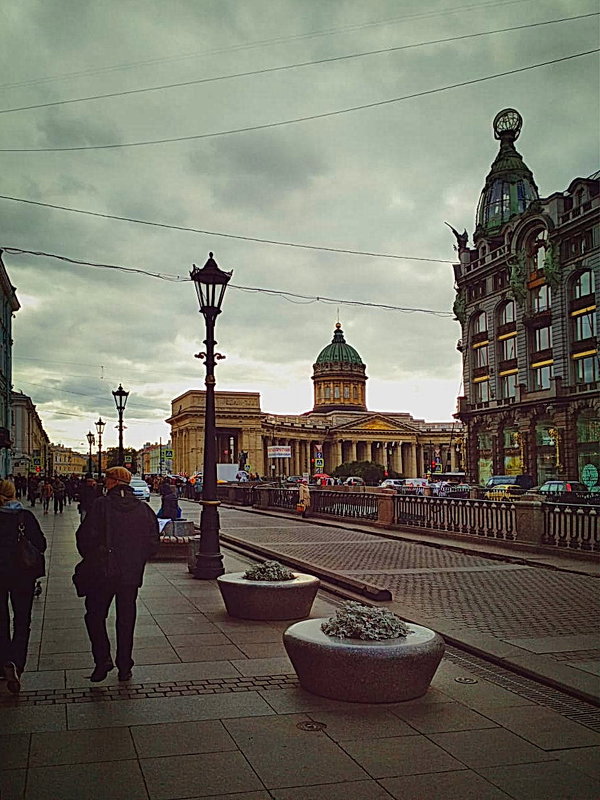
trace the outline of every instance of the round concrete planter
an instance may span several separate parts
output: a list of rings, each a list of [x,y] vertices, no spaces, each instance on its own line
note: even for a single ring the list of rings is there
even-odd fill
[[[409,700],[422,696],[427,690],[443,655],[445,647],[443,639],[432,630],[417,625],[407,624],[411,632],[407,637],[377,641],[366,641],[355,639],[344,639],[327,635],[321,629],[323,618],[307,620],[293,624],[284,633],[283,639],[286,650],[303,688],[317,695],[342,701],[372,703],[389,703]]]
[[[308,617],[321,580],[311,575],[295,573],[295,579],[283,581],[252,581],[243,578],[243,572],[225,574],[216,578],[228,613],[232,617],[255,620],[287,620],[302,619]]]

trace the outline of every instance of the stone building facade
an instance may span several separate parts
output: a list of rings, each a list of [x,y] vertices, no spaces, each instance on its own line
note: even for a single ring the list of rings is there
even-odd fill
[[[13,316],[20,308],[15,289],[11,282],[2,260],[0,250],[0,477],[5,477],[12,472],[12,455],[10,433],[12,424],[11,409],[12,374],[12,322]]]
[[[428,423],[401,412],[375,412],[367,410],[365,366],[357,351],[346,342],[339,322],[331,342],[322,350],[315,361],[312,374],[314,403],[312,410],[300,415],[269,414],[262,411],[259,392],[216,392],[217,459],[221,463],[239,463],[241,454],[245,452],[247,469],[262,476],[299,475],[325,471],[330,474],[341,463],[355,461],[373,461],[405,477],[419,477],[430,471],[433,462],[440,470],[457,471],[461,465],[461,423]],[[174,471],[189,475],[203,469],[203,455],[205,392],[198,390],[189,390],[172,401],[171,416],[166,421],[170,424],[174,455]],[[269,448],[275,446],[289,448],[289,457],[273,457]]]
[[[523,122],[518,112],[508,108],[497,115],[492,126],[501,146],[481,192],[472,247],[468,247],[468,233],[456,234],[459,263],[454,265],[456,296],[454,311],[463,331],[457,347],[463,355],[464,396],[458,398],[458,418],[465,424],[466,466],[470,480],[482,483],[492,474],[531,474],[538,484],[552,477],[585,481],[590,486],[600,484],[600,381],[598,350],[598,306],[600,299],[600,174],[574,179],[566,189],[540,198],[533,175],[514,146]]]
[[[11,418],[12,462],[12,470],[14,475],[28,476],[31,472],[45,474],[49,463],[49,451],[50,441],[32,399],[23,393],[12,391],[11,396],[12,413]]]

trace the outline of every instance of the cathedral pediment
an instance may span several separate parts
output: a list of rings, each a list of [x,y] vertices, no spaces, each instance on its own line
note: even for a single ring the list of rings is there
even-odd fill
[[[366,416],[359,420],[354,420],[340,425],[330,429],[330,432],[341,433],[345,432],[350,433],[366,432],[367,433],[377,433],[414,434],[418,431],[414,427],[380,415]]]

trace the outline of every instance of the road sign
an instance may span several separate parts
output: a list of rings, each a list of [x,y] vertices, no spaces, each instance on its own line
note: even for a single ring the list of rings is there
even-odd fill
[[[168,459],[173,458],[173,450],[171,449],[166,449],[165,452],[165,458]]]
[[[324,467],[324,459],[322,458],[315,458],[315,468],[318,469],[323,469]]]
[[[40,466],[41,464],[41,458],[37,457],[35,457],[34,456],[33,461],[34,466]]]

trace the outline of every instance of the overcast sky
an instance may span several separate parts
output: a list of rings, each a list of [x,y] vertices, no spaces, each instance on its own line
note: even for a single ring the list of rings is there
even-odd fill
[[[515,107],[525,119],[518,147],[544,195],[566,189],[572,179],[598,170],[598,56],[594,54],[541,68],[420,97],[298,123],[201,139],[142,146],[53,152],[0,152],[1,195],[243,237],[429,259],[425,261],[349,254],[281,246],[118,221],[0,200],[0,245],[186,277],[193,262],[201,266],[212,249],[221,268],[234,271],[232,284],[340,300],[331,304],[229,288],[217,327],[218,348],[228,356],[217,368],[218,390],[260,391],[263,411],[295,414],[312,408],[312,363],[331,337],[338,314],[348,340],[367,364],[369,410],[404,411],[432,421],[450,420],[460,388],[459,325],[450,317],[345,305],[344,299],[448,312],[453,302],[453,237],[444,220],[472,235],[478,198],[497,148],[490,124],[500,108]],[[189,0],[7,0],[0,11],[3,39],[0,55],[0,110],[273,68],[596,12],[596,0],[429,0]],[[170,400],[189,388],[203,388],[203,366],[192,355],[202,349],[203,326],[193,285],[31,256],[4,254],[3,259],[22,306],[14,322],[13,387],[33,397],[51,440],[80,449],[99,414],[106,420],[105,445],[117,445],[116,414],[111,392],[121,382],[131,393],[127,409],[125,443],[134,446],[167,437]],[[263,125],[377,103],[598,48],[598,16],[568,22],[176,88],[1,114],[0,150],[82,147],[184,137]]]

